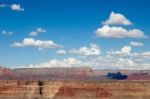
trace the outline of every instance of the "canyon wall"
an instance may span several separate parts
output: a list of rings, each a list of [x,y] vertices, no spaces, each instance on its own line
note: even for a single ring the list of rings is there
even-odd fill
[[[2,80],[4,81],[0,81],[0,99],[149,99],[150,95],[150,82],[144,81],[114,81],[108,82],[110,81],[102,82],[75,82],[55,81],[20,81]]]

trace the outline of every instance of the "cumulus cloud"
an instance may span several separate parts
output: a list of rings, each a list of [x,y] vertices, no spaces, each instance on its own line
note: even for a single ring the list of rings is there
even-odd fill
[[[6,31],[5,30],[1,31],[1,34],[4,35],[12,35],[14,33],[11,31]]]
[[[73,49],[70,51],[68,52],[74,54],[78,54],[86,56],[96,56],[101,54],[101,51],[99,46],[95,44],[90,44],[90,47],[85,47],[87,46],[83,47],[79,48],[81,49]]]
[[[11,6],[10,4],[11,10],[18,11],[24,11],[24,7],[23,9],[20,4],[12,4]]]
[[[50,67],[48,68],[55,67],[90,67],[96,69],[116,69],[114,70],[118,69],[121,70],[119,69],[134,70],[145,70],[150,68],[150,61],[148,61],[150,58],[150,57],[148,58],[147,59],[147,60],[143,58],[145,56],[141,54],[143,53],[141,53],[137,54],[142,56],[138,57],[136,55],[132,55],[133,54],[135,53],[131,53],[131,54],[130,56],[126,57],[118,56],[117,57],[112,55],[107,54],[102,56],[94,57],[84,57],[84,59],[82,58],[72,58],[74,57],[66,58],[61,60],[55,59],[50,60],[47,62],[46,62],[39,64],[36,65],[32,64],[25,67],[37,68]],[[148,53],[145,55],[149,55]]]
[[[23,47],[30,47],[28,46],[32,47],[36,47],[40,50],[45,49],[57,48],[61,48],[64,46],[60,45],[59,45],[50,40],[44,41],[40,40],[36,40],[32,38],[25,38],[21,43],[17,42],[13,43],[12,46],[15,47],[19,48],[20,46],[20,48]]]
[[[144,44],[140,42],[137,42],[133,41],[129,43],[131,44],[129,45],[139,47],[141,46],[144,46]]]
[[[121,53],[129,54],[131,51],[131,47],[129,46],[125,46],[121,49]]]
[[[104,56],[101,56],[101,59],[96,60],[102,63],[98,63],[100,64],[96,66],[107,66],[104,68],[110,69],[108,68],[115,69],[123,69],[130,70],[130,69],[134,70],[138,70],[149,69],[150,67],[150,54],[149,50],[148,52],[141,52],[139,53],[135,52],[131,52],[132,48],[131,50],[131,47],[127,46],[125,46],[121,48],[120,51],[116,50],[118,51],[113,51],[112,53],[112,51],[108,53]]]
[[[46,30],[42,28],[37,28],[37,30],[35,31],[40,32],[46,32]]]
[[[66,54],[67,52],[66,51],[61,49],[62,50],[59,50],[55,53],[60,54]]]
[[[108,55],[116,55],[117,57],[120,56],[126,56],[130,55],[132,50],[131,46],[125,46],[123,47],[119,50],[114,51],[112,50],[107,52]]]
[[[26,67],[33,68],[38,68],[51,67],[49,68],[54,67],[74,67],[79,66],[80,63],[81,65],[81,61],[75,58],[69,57],[71,58],[67,58],[62,60],[53,59],[47,62],[43,63],[37,65],[31,64],[28,66]]]
[[[18,4],[13,4],[9,5],[5,4],[0,4],[1,9],[2,8],[6,8],[7,7],[14,11],[24,11],[24,8],[20,6],[22,5]]]
[[[92,44],[91,43],[90,47],[83,47],[79,49],[76,50],[77,53],[75,54],[87,55],[89,56],[88,57],[79,57],[73,58],[75,57],[70,57],[62,59],[52,59],[47,62],[45,62],[38,64],[31,64],[25,67],[36,68],[42,68],[49,67],[47,68],[64,67],[90,67],[96,69],[112,69],[117,70],[115,69],[121,70],[119,69],[134,70],[145,70],[150,68],[150,51],[145,52],[141,52],[137,53],[138,52],[133,52],[131,46],[123,46],[120,50],[112,51],[101,55],[97,54],[99,55],[96,57],[92,57],[88,55],[92,55],[90,54],[83,54],[84,52],[89,53],[89,49],[94,48],[98,45]],[[57,52],[63,54],[67,52],[62,49]],[[85,51],[79,50],[83,48],[86,49],[86,51]],[[85,52],[87,51],[88,48],[88,52]],[[91,54],[93,55],[93,53]],[[81,53],[82,51],[82,54]]]
[[[36,36],[41,33],[45,33],[46,31],[46,30],[42,28],[38,28],[34,31],[31,31],[29,34],[29,36]]]
[[[133,38],[148,38],[141,30],[137,29],[128,30],[122,27],[117,27],[113,26],[111,27],[107,25],[105,25],[102,27],[97,29],[96,32],[95,32],[98,37],[113,38],[126,38],[124,37]]]
[[[109,19],[104,22],[103,23],[103,24],[108,25],[130,25],[133,23],[123,15],[120,13],[111,12],[110,17],[109,15]]]

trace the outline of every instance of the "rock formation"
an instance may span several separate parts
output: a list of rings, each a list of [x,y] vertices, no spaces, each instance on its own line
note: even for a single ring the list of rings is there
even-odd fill
[[[149,86],[150,88],[150,84],[149,82],[141,81],[136,81],[138,82],[132,81],[121,81],[101,82],[75,82],[55,81],[24,81],[26,80],[21,81],[17,81],[3,80],[4,81],[0,81],[0,99],[149,99],[150,95],[150,91]]]

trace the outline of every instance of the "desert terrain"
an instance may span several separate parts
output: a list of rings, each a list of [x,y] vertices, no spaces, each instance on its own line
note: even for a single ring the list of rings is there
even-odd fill
[[[24,68],[12,69],[1,67],[0,70],[0,99],[149,99],[150,95],[150,74],[149,76],[150,71],[128,70],[94,70],[90,68],[84,67],[86,68]]]

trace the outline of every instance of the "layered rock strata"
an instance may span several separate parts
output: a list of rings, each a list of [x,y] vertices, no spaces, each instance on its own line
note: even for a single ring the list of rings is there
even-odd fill
[[[146,81],[116,81],[96,82],[75,82],[55,81],[20,81],[2,80],[4,81],[0,81],[0,99],[149,99],[150,95],[150,82]]]

